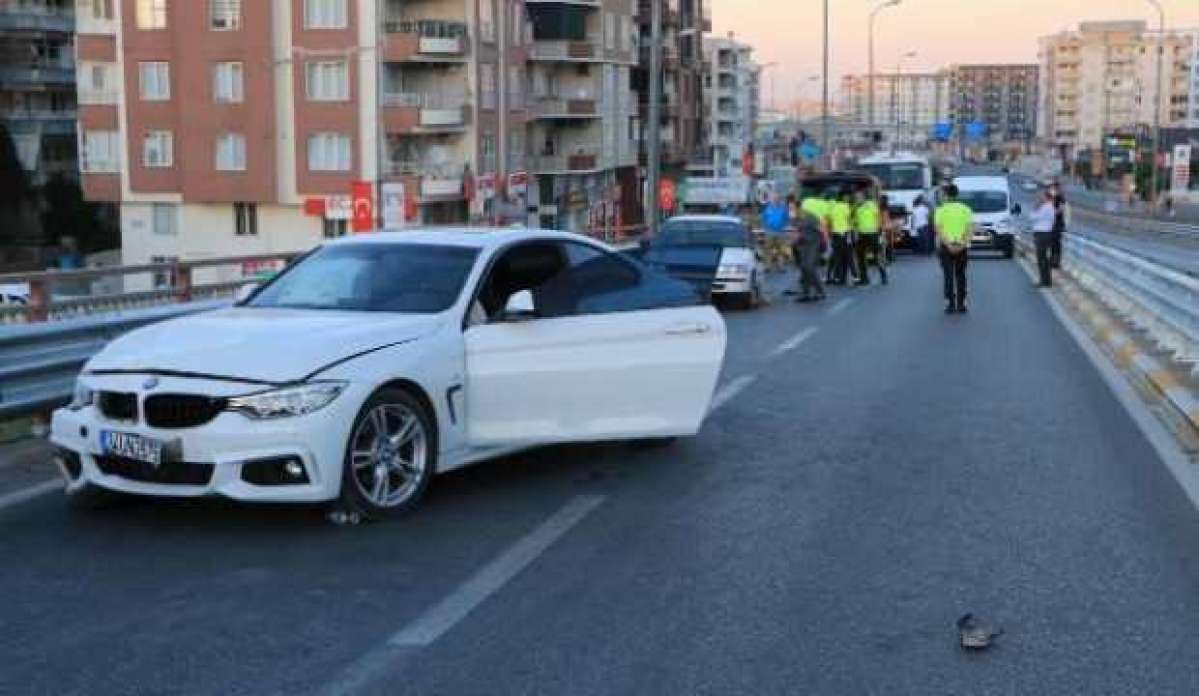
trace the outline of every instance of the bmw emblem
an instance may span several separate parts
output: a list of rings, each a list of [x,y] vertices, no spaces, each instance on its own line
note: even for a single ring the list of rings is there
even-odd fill
[[[159,379],[156,377],[149,377],[143,384],[143,389],[147,391],[152,390],[159,385]]]

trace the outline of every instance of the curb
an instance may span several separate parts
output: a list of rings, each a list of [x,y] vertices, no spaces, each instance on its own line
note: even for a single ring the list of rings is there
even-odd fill
[[[1199,397],[1191,389],[1180,382],[1171,369],[1144,351],[1121,325],[1109,318],[1107,309],[1081,289],[1069,265],[1064,263],[1062,269],[1070,280],[1069,286],[1062,288],[1062,295],[1096,342],[1119,367],[1135,375],[1153,388],[1177,413],[1190,427],[1199,433]],[[1033,270],[1028,264],[1029,253],[1026,243],[1021,243],[1021,254],[1026,272],[1033,276]]]

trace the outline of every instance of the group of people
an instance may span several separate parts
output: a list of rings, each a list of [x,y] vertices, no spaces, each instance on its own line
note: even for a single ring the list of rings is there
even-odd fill
[[[888,281],[883,238],[889,222],[883,212],[886,206],[860,192],[856,193],[832,189],[819,196],[809,196],[800,201],[793,195],[784,200],[776,193],[761,214],[765,238],[765,256],[769,270],[781,271],[792,258],[800,270],[800,292],[797,302],[813,302],[825,299],[825,285],[849,285],[852,272],[854,284],[870,285],[869,263],[877,265],[880,282],[885,285]],[[828,267],[824,280],[820,279],[819,268],[827,253]]]
[[[834,189],[796,201],[794,195],[785,200],[776,194],[763,211],[764,253],[769,269],[779,271],[793,258],[800,271],[799,303],[825,300],[825,285],[859,285],[870,285],[870,264],[877,266],[880,283],[887,284],[885,236],[891,233],[885,195],[877,201],[862,191],[852,192]],[[930,255],[934,247],[938,250],[944,278],[945,313],[966,313],[968,250],[973,219],[972,209],[959,201],[957,187],[950,185],[943,188],[944,201],[934,210],[922,197],[913,213],[913,249]],[[822,281],[818,267],[828,254],[828,269]]]

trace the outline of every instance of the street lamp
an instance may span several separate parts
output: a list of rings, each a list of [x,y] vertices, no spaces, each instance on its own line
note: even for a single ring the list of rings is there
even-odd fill
[[[887,0],[874,8],[869,17],[868,37],[868,125],[872,128],[875,124],[875,114],[874,107],[875,89],[874,76],[875,72],[874,61],[874,29],[876,17],[884,8],[899,6],[903,0]]]
[[[902,70],[903,62],[907,59],[914,58],[918,55],[916,51],[909,51],[900,55],[897,60],[896,72],[892,82],[892,106],[891,106],[895,121],[895,137],[894,144],[898,145],[900,138],[901,118],[898,100],[898,85]],[[915,104],[913,104],[913,113],[915,110]]]
[[[770,77],[770,88],[769,107],[771,111],[776,111],[775,94],[775,87],[774,72],[771,72]],[[777,67],[780,64],[776,61],[772,61],[760,66],[760,73],[765,73],[768,69]]]
[[[1165,14],[1159,0],[1146,0],[1156,8],[1159,18],[1156,64],[1156,87],[1155,94],[1153,148],[1151,159],[1150,209],[1156,211],[1158,195],[1158,180],[1159,174],[1157,158],[1161,143],[1161,116],[1163,59],[1165,36]]]

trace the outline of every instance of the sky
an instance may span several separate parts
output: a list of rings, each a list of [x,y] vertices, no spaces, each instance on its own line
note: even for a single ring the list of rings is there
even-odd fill
[[[902,5],[885,9],[877,17],[875,37],[876,70],[893,72],[899,55],[916,50],[917,58],[904,60],[904,71],[935,70],[953,63],[1016,62],[1036,63],[1038,37],[1074,27],[1081,21],[1121,19],[1146,19],[1156,26],[1157,14],[1148,0],[902,0]],[[755,59],[760,63],[779,62],[778,66],[767,70],[763,79],[762,105],[769,109],[773,79],[776,105],[782,109],[797,99],[810,100],[819,98],[820,82],[807,80],[821,71],[821,0],[706,0],[712,3],[713,31],[722,36],[731,31],[755,48]],[[883,0],[830,0],[830,91],[835,94],[842,74],[867,72],[867,16]],[[1199,0],[1161,0],[1168,28],[1199,28]]]

